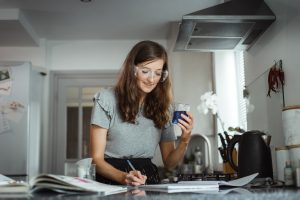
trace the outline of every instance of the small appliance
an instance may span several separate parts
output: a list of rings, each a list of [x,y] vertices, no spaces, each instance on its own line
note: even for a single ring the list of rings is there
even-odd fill
[[[238,174],[238,177],[243,177],[255,173],[259,172],[258,178],[273,178],[273,174],[271,153],[270,146],[271,136],[260,131],[254,130],[245,132],[241,135],[234,135],[230,141],[228,145],[227,152],[228,159],[230,164],[232,168],[236,170]],[[238,159],[237,164],[233,162],[233,158],[232,154],[236,144],[238,144]]]

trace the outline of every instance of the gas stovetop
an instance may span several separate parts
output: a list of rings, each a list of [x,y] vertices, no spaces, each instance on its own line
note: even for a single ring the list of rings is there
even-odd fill
[[[223,180],[224,181],[228,181],[236,179],[238,177],[234,174],[227,174],[220,172],[215,172],[212,174],[204,174],[206,173],[198,174],[179,174],[178,176],[178,180],[181,181],[195,181],[199,180],[208,181],[210,180],[215,181]]]
[[[177,178],[178,181],[197,181],[201,180],[206,181],[212,180],[210,181],[229,181],[234,180],[238,178],[236,174],[225,174],[221,172],[214,172],[214,174],[179,174]],[[283,187],[284,185],[284,183],[280,181],[275,181],[271,178],[269,177],[265,177],[267,178],[256,178],[247,185],[246,186],[246,187],[253,188],[264,188]]]

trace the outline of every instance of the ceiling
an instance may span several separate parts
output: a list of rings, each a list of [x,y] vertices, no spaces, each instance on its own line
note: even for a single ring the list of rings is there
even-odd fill
[[[223,0],[93,0],[89,3],[85,3],[78,0],[0,0],[0,46],[38,46],[40,39],[53,40],[116,40],[167,39],[172,23],[176,23],[181,21],[183,15],[224,2]]]

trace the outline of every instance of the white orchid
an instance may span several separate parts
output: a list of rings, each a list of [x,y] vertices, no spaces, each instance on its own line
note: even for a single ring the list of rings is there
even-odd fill
[[[212,91],[210,91],[205,93],[200,97],[200,99],[201,103],[197,106],[197,110],[201,113],[203,112],[206,115],[210,110],[214,115],[216,114],[218,110],[217,105],[217,97],[215,93],[214,95]]]
[[[204,93],[200,98],[200,103],[197,107],[198,112],[202,113],[206,115],[210,110],[213,115],[216,115],[217,119],[219,120],[222,127],[223,131],[225,130],[224,127],[224,123],[219,116],[217,112],[218,112],[217,95],[215,94],[211,91]]]

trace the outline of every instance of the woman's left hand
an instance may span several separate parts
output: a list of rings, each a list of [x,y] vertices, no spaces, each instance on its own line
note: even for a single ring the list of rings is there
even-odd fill
[[[177,120],[180,122],[176,125],[180,126],[180,127],[182,131],[181,137],[181,141],[185,143],[188,143],[192,132],[193,126],[193,117],[191,112],[187,112],[187,116],[183,114],[181,114],[182,119]]]

